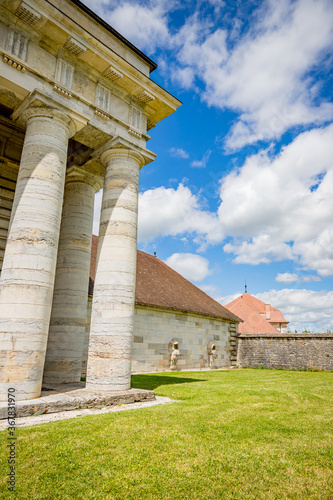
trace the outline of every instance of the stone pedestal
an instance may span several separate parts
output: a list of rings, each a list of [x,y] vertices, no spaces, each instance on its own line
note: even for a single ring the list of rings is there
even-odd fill
[[[93,218],[95,192],[100,186],[98,177],[86,174],[75,166],[67,175],[65,190],[63,211],[59,243],[58,256],[52,308],[43,380],[44,384],[52,384],[75,383],[80,382],[82,359],[87,313],[87,306]]]
[[[115,391],[126,390],[130,388],[131,365],[131,351],[134,317],[135,286],[136,274],[138,195],[139,170],[145,160],[139,153],[124,148],[105,151],[100,157],[106,168],[101,216],[96,274],[95,279],[87,369],[87,390],[104,390]]]
[[[50,108],[36,107],[28,109],[24,112],[27,126],[10,224],[0,283],[0,309],[1,355],[0,383],[1,400],[7,400],[7,388],[14,388],[16,400],[32,399],[40,396],[52,301],[63,198],[68,140],[70,133],[71,119],[63,113]]]

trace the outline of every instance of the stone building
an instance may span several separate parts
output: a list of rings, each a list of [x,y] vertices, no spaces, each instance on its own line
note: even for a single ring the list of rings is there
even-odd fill
[[[239,326],[239,333],[242,334],[270,333],[274,334],[279,333],[286,333],[288,323],[280,311],[269,304],[266,304],[255,297],[249,294],[245,290],[245,293],[225,306],[228,310],[232,312],[244,321]]]
[[[14,387],[18,401],[39,397],[43,380],[50,384],[80,381],[82,354],[86,321],[94,195],[97,189],[104,186],[100,228],[100,233],[89,346],[87,389],[125,390],[130,387],[131,346],[133,333],[137,243],[138,178],[140,168],[154,160],[155,154],[145,146],[150,138],[147,131],[176,110],[180,102],[150,79],[150,73],[157,67],[155,63],[80,2],[75,0],[0,0],[0,257],[1,269],[0,292],[0,332],[1,338],[0,365],[1,401],[7,400],[7,388]]]
[[[236,365],[237,348],[236,343],[237,330],[240,319],[164,263],[160,259],[138,250],[137,258],[134,329],[134,338],[132,354],[132,372],[152,372],[187,369],[220,368],[227,368]],[[93,235],[92,245],[91,276],[89,292],[89,303],[92,303],[93,284],[97,255],[97,237]],[[85,376],[87,350],[90,325],[88,319],[83,365],[83,376]],[[178,353],[174,363],[171,362],[174,343],[178,344]]]

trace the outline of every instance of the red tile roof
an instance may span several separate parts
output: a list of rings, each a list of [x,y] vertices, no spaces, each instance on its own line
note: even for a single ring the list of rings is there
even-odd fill
[[[239,326],[239,333],[278,333],[278,330],[271,323],[282,323],[286,324],[288,323],[278,309],[274,308],[268,304],[266,304],[255,297],[245,292],[243,295],[235,299],[225,306],[229,310],[244,320]],[[269,310],[269,319],[266,319],[266,309],[267,305]]]
[[[242,321],[236,315],[228,310],[201,290],[172,269],[159,259],[142,251],[137,251],[137,266],[135,304],[146,305],[169,309],[206,315],[228,320],[234,322]],[[93,234],[90,274],[90,283],[89,292],[92,293],[93,279],[95,274],[97,253],[97,246],[98,238]]]

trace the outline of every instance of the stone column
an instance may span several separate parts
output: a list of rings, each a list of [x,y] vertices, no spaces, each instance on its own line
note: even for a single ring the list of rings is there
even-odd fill
[[[138,191],[139,169],[145,163],[143,157],[138,153],[128,149],[111,149],[101,154],[101,160],[106,166],[98,248],[97,264],[94,288],[88,358],[87,375],[87,388],[93,390],[104,390],[111,391],[126,390],[130,388],[131,366],[131,352],[134,318],[135,284],[136,276],[137,240]]]
[[[52,301],[63,198],[68,141],[69,135],[73,132],[71,119],[62,112],[46,107],[34,107],[26,110],[23,117],[27,125],[7,242],[3,264],[0,285],[0,333],[1,337],[0,352],[0,381],[1,401],[7,400],[7,391],[9,387],[15,388],[16,400],[30,399],[40,396]]]
[[[87,319],[85,333],[83,350],[82,361],[81,377],[82,377],[86,378],[87,372],[88,349],[89,345],[90,331],[91,316],[92,304],[92,296],[88,296],[87,309]]]
[[[91,247],[95,192],[100,186],[98,177],[88,174],[76,167],[72,167],[69,172],[66,179],[62,220],[60,234],[54,293],[43,379],[44,384],[80,383],[83,349],[86,323]]]

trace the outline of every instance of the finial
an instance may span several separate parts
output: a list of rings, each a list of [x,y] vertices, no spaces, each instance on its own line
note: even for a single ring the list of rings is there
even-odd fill
[[[245,282],[245,293],[247,293],[247,288],[246,279]]]

